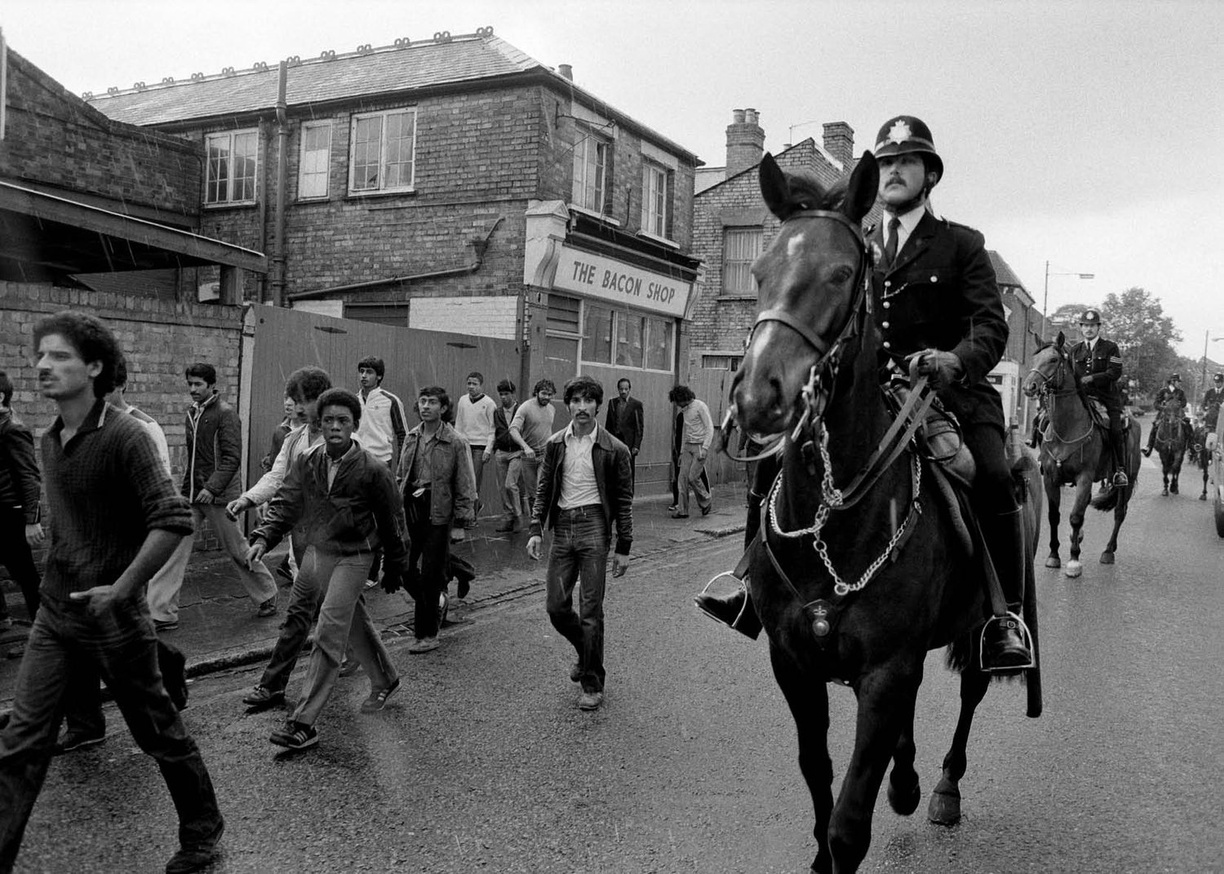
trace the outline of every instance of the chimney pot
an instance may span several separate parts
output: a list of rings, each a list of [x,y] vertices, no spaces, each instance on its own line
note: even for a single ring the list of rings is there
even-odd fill
[[[743,124],[745,121],[745,111],[742,109],[733,109],[733,124]]]
[[[572,65],[568,64],[558,64],[558,73],[567,80],[573,81],[573,72]]]
[[[726,147],[727,151],[725,175],[729,178],[759,163],[762,157],[765,134],[759,123],[759,115],[756,109],[744,109],[733,110],[733,123],[726,128]]]
[[[745,111],[745,123],[754,125],[758,124],[759,114],[755,108],[747,108]]]

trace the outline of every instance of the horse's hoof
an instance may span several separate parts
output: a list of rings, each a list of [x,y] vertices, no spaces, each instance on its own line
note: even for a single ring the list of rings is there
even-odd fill
[[[914,813],[921,799],[921,791],[919,781],[915,780],[909,791],[899,790],[895,782],[890,778],[887,796],[890,805],[894,812],[903,816],[909,816]]]
[[[1100,564],[1113,565],[1115,562],[1115,555],[1111,552],[1103,552],[1100,558]]]
[[[1082,564],[1076,560],[1071,560],[1068,564],[1064,572],[1068,578],[1076,578],[1080,576],[1082,572]]]
[[[1165,487],[1162,492],[1162,496],[1169,496],[1170,492],[1168,487]]]
[[[934,824],[949,826],[957,824],[961,820],[960,794],[957,788],[953,787],[949,789],[937,788],[932,795],[928,808],[928,820]]]
[[[1206,492],[1204,492],[1200,495],[1199,500],[1202,501],[1206,501],[1207,497]]]
[[[1178,485],[1175,483],[1170,485],[1169,489],[1172,494],[1178,494],[1179,492]]]
[[[1061,562],[1059,557],[1051,555],[1053,556],[1048,557],[1045,563],[1045,568],[1061,568]]]

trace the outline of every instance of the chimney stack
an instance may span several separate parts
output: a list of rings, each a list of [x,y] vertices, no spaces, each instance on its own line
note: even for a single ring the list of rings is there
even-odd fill
[[[733,110],[733,122],[726,128],[726,178],[733,176],[759,163],[762,157],[765,134],[759,123],[759,114],[754,108]]]
[[[572,82],[573,80],[573,72],[572,65],[568,64],[559,64],[557,69],[559,74],[564,78]]]
[[[832,122],[823,124],[823,146],[826,152],[842,163],[844,168],[849,169],[853,163],[854,133],[850,125],[845,122]]]

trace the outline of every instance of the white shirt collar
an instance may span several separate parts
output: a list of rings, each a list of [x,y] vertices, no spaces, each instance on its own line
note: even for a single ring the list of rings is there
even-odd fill
[[[884,215],[884,243],[888,244],[888,225],[892,218],[897,218],[900,222],[898,243],[897,248],[899,252],[909,237],[928,210],[928,204],[922,204],[898,216],[886,211]]]

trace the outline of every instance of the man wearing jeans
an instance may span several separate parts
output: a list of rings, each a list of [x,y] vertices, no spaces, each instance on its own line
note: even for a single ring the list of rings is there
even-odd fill
[[[0,871],[12,870],[27,823],[45,777],[72,677],[86,664],[103,676],[139,748],[157,761],[179,817],[179,850],[166,865],[167,874],[187,874],[212,864],[224,826],[209,773],[164,686],[158,667],[156,639],[144,595],[144,585],[193,529],[191,509],[164,472],[152,439],[141,423],[109,406],[103,398],[112,388],[120,348],[108,328],[91,316],[66,311],[39,322],[34,333],[40,391],[58,405],[59,415],[41,441],[52,533],[39,607],[17,678],[11,720],[0,735]]]
[[[630,454],[626,446],[596,424],[603,397],[603,386],[592,377],[579,376],[566,383],[563,396],[571,415],[571,424],[547,440],[533,510],[527,552],[534,561],[541,557],[542,531],[546,525],[554,530],[546,579],[546,604],[551,623],[574,647],[579,661],[571,668],[570,679],[581,684],[578,708],[595,711],[603,702],[605,681],[603,604],[610,532],[617,531],[613,575],[618,578],[627,571],[632,537],[632,509],[633,487]],[[578,612],[573,609],[573,591],[580,577],[582,582]]]
[[[31,549],[42,544],[44,535],[41,519],[41,479],[36,459],[32,432],[14,415],[11,404],[14,387],[7,374],[0,370],[0,560],[19,587],[26,605],[28,618],[32,622],[39,606],[40,578]],[[1,620],[9,620],[7,606],[0,594]]]
[[[226,515],[225,504],[239,496],[242,479],[239,473],[242,457],[241,422],[236,412],[220,398],[216,387],[217,377],[215,367],[205,363],[194,363],[185,372],[192,404],[186,415],[186,466],[182,489],[191,504],[196,525],[207,518],[225,551],[229,554],[244,587],[256,606],[259,618],[275,616],[277,587],[271,572],[261,563],[251,569],[245,565],[246,542],[236,523]],[[193,546],[193,539],[184,539],[175,552],[168,568],[151,583],[148,594],[149,605],[156,627],[164,632],[178,627],[178,598]]]
[[[671,390],[668,397],[681,409],[682,429],[682,443],[679,462],[678,489],[678,506],[672,518],[687,518],[689,514],[689,495],[690,489],[695,496],[702,515],[707,515],[712,508],[712,498],[703,476],[705,463],[714,433],[713,423],[707,405],[695,397],[691,389],[684,385],[678,385]]]
[[[361,597],[372,553],[381,547],[386,555],[385,589],[392,592],[399,587],[405,561],[403,508],[388,466],[352,438],[361,417],[361,403],[355,395],[343,389],[330,389],[317,400],[324,438],[323,448],[313,447],[297,459],[270,505],[263,523],[252,533],[246,561],[254,565],[294,527],[304,530],[307,547],[299,574],[313,579],[324,594],[302,700],[284,728],[271,734],[270,742],[291,749],[304,749],[318,742],[314,726],[337,681],[347,645],[351,642],[354,656],[371,680],[371,691],[361,710],[366,713],[381,710],[389,696],[399,687],[399,678]]]

